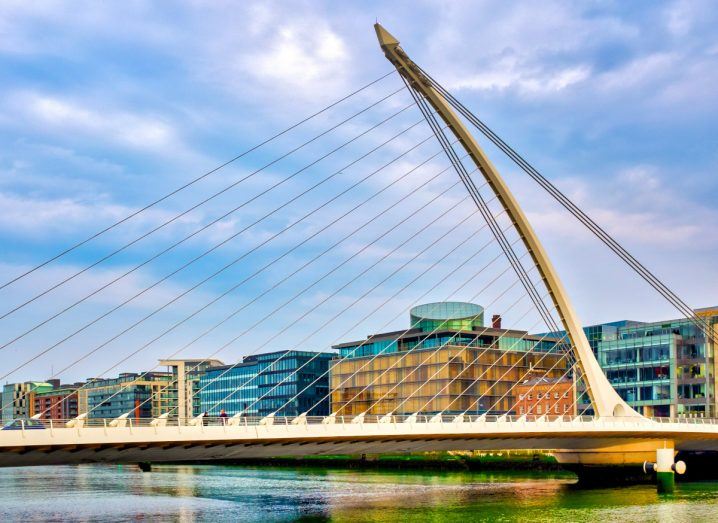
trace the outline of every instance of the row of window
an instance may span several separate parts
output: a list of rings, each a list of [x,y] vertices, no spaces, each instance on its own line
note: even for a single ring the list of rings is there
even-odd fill
[[[551,405],[547,403],[544,409],[541,404],[536,405],[535,408],[530,408],[530,413],[539,415],[544,413],[549,414],[551,413]],[[564,403],[563,407],[557,404],[553,406],[553,413],[557,414],[568,413],[570,409],[569,405]],[[528,413],[522,405],[519,409],[519,414],[522,415]]]
[[[537,400],[548,399],[552,396],[550,392],[543,393],[539,392],[535,395]],[[569,392],[565,391],[562,395],[558,392],[553,392],[553,399],[559,399],[559,397],[568,398]],[[531,401],[533,396],[532,392],[527,394],[529,395],[523,394],[519,394],[519,400],[524,400],[525,396],[527,400]]]

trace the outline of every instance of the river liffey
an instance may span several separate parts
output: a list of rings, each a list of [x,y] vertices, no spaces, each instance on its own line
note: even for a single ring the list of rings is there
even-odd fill
[[[0,469],[0,521],[295,521],[464,521],[590,521],[596,523],[619,521],[649,522],[718,521],[718,482],[680,483],[673,495],[658,495],[651,485],[598,489],[578,489],[570,476],[524,473],[471,473],[403,472],[232,467],[228,466],[154,466],[151,472],[143,473],[133,466],[86,466]]]

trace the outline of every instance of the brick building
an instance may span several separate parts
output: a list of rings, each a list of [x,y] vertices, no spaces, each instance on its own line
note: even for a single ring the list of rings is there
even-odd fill
[[[78,407],[78,395],[76,390],[83,385],[81,383],[77,383],[73,385],[65,385],[52,390],[34,394],[34,414],[41,414],[40,419],[66,420],[74,418],[79,414]]]
[[[551,416],[558,415],[576,415],[575,390],[573,380],[565,378],[537,377],[529,379],[517,384],[514,389],[517,400],[513,410],[514,415],[524,415],[539,416],[547,414]]]

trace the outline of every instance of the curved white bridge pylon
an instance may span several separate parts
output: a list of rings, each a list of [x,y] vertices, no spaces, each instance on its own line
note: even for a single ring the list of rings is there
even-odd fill
[[[408,86],[420,94],[434,109],[461,145],[493,191],[504,210],[518,232],[536,267],[547,289],[566,332],[573,352],[585,378],[591,403],[597,416],[640,416],[616,392],[607,380],[595,358],[577,315],[552,263],[519,204],[498,171],[445,98],[432,84],[399,45],[399,41],[377,22],[375,28],[379,43],[387,58],[397,69],[398,73],[406,80]]]

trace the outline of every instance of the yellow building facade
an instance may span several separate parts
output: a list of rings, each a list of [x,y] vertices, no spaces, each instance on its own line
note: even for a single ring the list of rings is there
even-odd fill
[[[373,335],[362,341],[349,342],[335,346],[341,355],[333,362],[330,374],[331,412],[341,415],[354,415],[365,413],[369,415],[428,413],[511,413],[517,401],[513,392],[514,385],[534,376],[559,379],[568,375],[569,359],[556,347],[557,339],[530,335],[525,331],[501,329],[499,324],[486,328],[482,327],[483,308],[472,304],[447,302],[420,306],[411,311],[412,328],[402,331]]]

